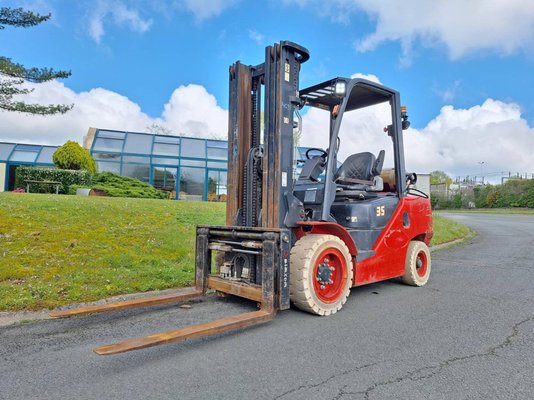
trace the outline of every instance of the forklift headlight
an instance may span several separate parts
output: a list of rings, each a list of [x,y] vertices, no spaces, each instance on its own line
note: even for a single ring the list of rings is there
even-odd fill
[[[335,84],[335,88],[334,92],[336,96],[343,97],[345,96],[346,92],[346,82],[344,81],[337,81]]]

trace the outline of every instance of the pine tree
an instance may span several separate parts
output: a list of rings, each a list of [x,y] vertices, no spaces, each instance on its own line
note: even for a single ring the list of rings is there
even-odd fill
[[[20,64],[14,62],[9,58],[0,56],[0,110],[23,112],[33,114],[47,115],[60,113],[64,113],[71,109],[74,105],[51,104],[47,105],[33,104],[29,104],[15,98],[18,96],[27,94],[34,90],[23,86],[24,82],[40,83],[56,79],[67,78],[71,75],[71,71],[57,71],[51,68],[27,68]],[[51,14],[45,15],[41,15],[19,8],[0,7],[0,30],[4,30],[6,26],[21,27],[25,28],[37,25],[50,19]]]

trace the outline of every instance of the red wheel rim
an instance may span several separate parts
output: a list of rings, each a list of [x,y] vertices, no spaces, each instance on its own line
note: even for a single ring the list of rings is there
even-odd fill
[[[313,280],[314,290],[319,300],[325,303],[332,303],[337,301],[342,293],[343,293],[347,277],[347,267],[345,259],[342,252],[335,248],[330,248],[323,251],[316,260],[313,273]],[[330,279],[331,283],[320,282],[318,279],[319,275],[319,269],[321,265],[330,267]]]
[[[428,261],[427,256],[425,252],[422,251],[417,254],[416,261],[416,271],[418,276],[422,278],[426,275],[428,267]]]

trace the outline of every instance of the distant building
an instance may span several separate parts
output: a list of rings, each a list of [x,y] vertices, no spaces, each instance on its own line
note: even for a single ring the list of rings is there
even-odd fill
[[[157,188],[171,192],[171,197],[181,200],[196,200],[225,201],[226,197],[227,173],[227,141],[121,131],[90,128],[87,135],[84,139],[84,148],[90,151],[97,164],[97,171],[102,172],[107,171],[126,176],[133,177],[150,184]]]
[[[18,166],[54,167],[52,156],[59,146],[32,145],[0,142],[0,191],[10,191],[15,189],[15,171]]]

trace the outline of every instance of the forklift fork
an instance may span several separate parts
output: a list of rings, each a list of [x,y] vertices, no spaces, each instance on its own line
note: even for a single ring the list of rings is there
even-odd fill
[[[145,307],[174,303],[202,297],[210,289],[255,301],[261,304],[260,310],[240,314],[204,323],[99,347],[93,350],[100,355],[111,355],[158,345],[213,335],[250,327],[268,322],[275,317],[277,310],[289,308],[289,259],[289,238],[287,230],[220,226],[212,227],[200,225],[197,229],[196,250],[196,284],[194,288],[187,288],[177,293],[69,310],[52,311],[49,315],[54,318],[58,318]],[[261,285],[254,284],[237,280],[235,276],[233,280],[211,275],[212,250],[236,253],[242,252],[254,253],[261,262]]]

